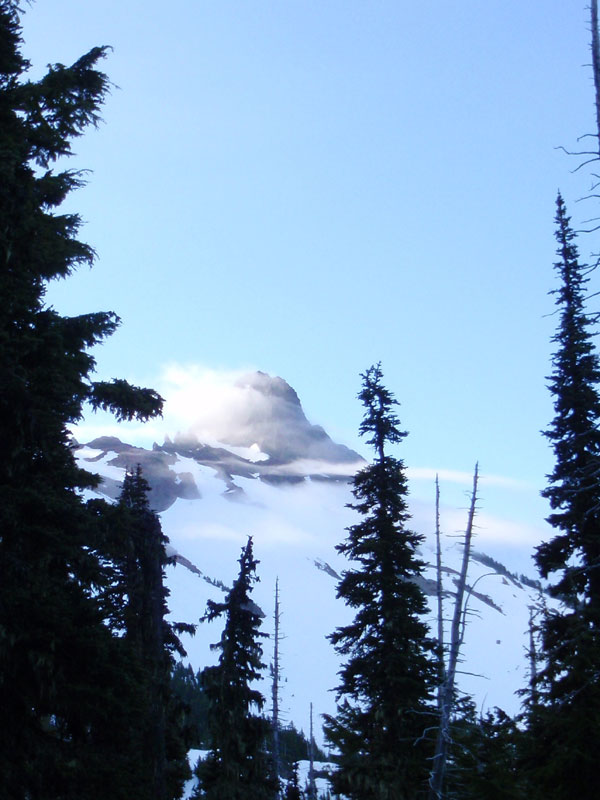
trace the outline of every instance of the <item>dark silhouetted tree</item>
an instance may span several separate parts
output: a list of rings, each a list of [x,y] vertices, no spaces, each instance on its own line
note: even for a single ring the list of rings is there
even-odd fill
[[[437,671],[433,655],[434,645],[423,617],[426,612],[426,600],[415,580],[424,566],[415,551],[423,538],[408,528],[407,481],[403,462],[387,453],[387,448],[402,441],[407,434],[400,430],[393,395],[383,386],[381,369],[378,364],[363,374],[363,388],[359,396],[365,407],[365,415],[360,427],[360,435],[366,435],[375,452],[374,462],[355,475],[353,486],[355,502],[350,506],[361,514],[362,520],[348,529],[348,538],[337,549],[352,562],[352,568],[344,572],[337,593],[356,613],[352,623],[336,630],[330,638],[338,653],[346,659],[340,673],[337,717],[326,717],[326,735],[339,754],[339,769],[333,776],[333,790],[354,800],[413,800],[425,794],[432,746],[423,734],[432,722],[431,698]]]
[[[158,515],[150,509],[148,499],[149,486],[139,465],[126,473],[119,500],[114,512],[115,532],[121,554],[114,560],[120,569],[125,643],[131,652],[136,672],[140,677],[138,685],[142,700],[139,712],[133,726],[132,740],[145,767],[144,784],[149,799],[158,800],[180,796],[184,779],[188,777],[184,730],[177,714],[178,703],[171,689],[171,672],[174,666],[174,655],[186,656],[177,634],[183,630],[193,633],[193,626],[169,623],[167,601],[169,592],[165,585],[165,570],[168,560],[165,548],[168,540],[163,533]],[[139,798],[144,796],[141,785],[136,793]]]
[[[451,734],[453,746],[449,755],[447,782],[442,796],[450,800],[528,800],[533,796],[526,784],[526,775],[521,768],[520,755],[521,742],[525,734],[515,721],[497,708],[477,718],[474,705],[471,700],[462,700],[457,705],[451,727]]]
[[[211,746],[207,758],[199,762],[196,772],[200,782],[196,796],[212,800],[271,800],[276,796],[277,784],[272,766],[272,757],[266,748],[272,727],[267,719],[259,715],[264,705],[264,696],[251,684],[261,677],[265,665],[262,660],[263,651],[260,640],[266,636],[260,629],[262,613],[250,597],[252,589],[257,577],[251,537],[239,558],[240,569],[238,577],[222,603],[209,601],[205,620],[212,621],[224,615],[225,625],[220,641],[211,647],[220,651],[218,665],[204,668],[202,675],[202,685],[208,699],[208,722]]]
[[[542,578],[556,578],[549,592],[562,603],[562,607],[547,610],[539,624],[540,644],[538,655],[541,661],[535,672],[528,709],[530,732],[527,763],[532,772],[532,781],[544,798],[560,800],[573,797],[593,797],[597,792],[597,765],[600,758],[597,729],[600,712],[600,503],[600,368],[592,337],[592,319],[585,309],[588,268],[579,262],[575,239],[561,196],[557,198],[556,233],[559,260],[555,264],[560,283],[554,292],[559,315],[558,328],[553,340],[557,344],[549,387],[554,399],[555,416],[546,434],[554,449],[555,465],[543,495],[549,500],[552,511],[547,521],[558,533],[537,548],[536,561]]]
[[[296,761],[292,766],[292,774],[287,782],[284,796],[284,800],[303,800],[303,794],[300,788],[298,769],[299,769],[299,765]]]
[[[77,238],[80,220],[76,214],[57,212],[65,197],[83,182],[80,173],[55,167],[60,158],[70,155],[72,140],[98,121],[100,106],[109,86],[106,76],[96,68],[106,48],[94,48],[69,67],[57,63],[36,83],[25,78],[29,64],[21,54],[19,7],[15,0],[0,0],[0,307],[0,709],[0,771],[3,795],[9,798],[124,798],[136,795],[121,757],[119,730],[109,734],[110,723],[122,718],[124,710],[119,697],[120,659],[115,638],[105,620],[101,597],[109,567],[95,514],[84,503],[81,490],[95,486],[96,479],[76,466],[68,425],[81,419],[84,404],[112,411],[118,419],[147,419],[161,411],[161,398],[150,390],[134,388],[124,381],[102,382],[91,380],[96,362],[88,350],[113,332],[120,321],[109,311],[65,318],[44,303],[47,282],[68,276],[79,266],[92,264],[95,252]]]

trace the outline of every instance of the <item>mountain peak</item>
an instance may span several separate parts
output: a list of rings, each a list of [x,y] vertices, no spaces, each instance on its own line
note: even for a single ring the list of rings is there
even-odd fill
[[[295,390],[282,378],[278,376],[273,376],[261,371],[246,373],[235,382],[235,386],[243,389],[249,388],[258,392],[266,397],[274,397],[298,407],[301,407],[300,400]]]
[[[224,401],[222,409],[210,421],[211,428],[201,425],[187,433],[177,435],[174,443],[187,446],[211,440],[234,447],[251,448],[257,446],[269,459],[270,464],[282,465],[301,460],[326,462],[330,464],[348,464],[362,461],[361,456],[347,447],[334,442],[321,426],[310,423],[305,415],[297,392],[282,378],[258,371],[244,374],[236,380]]]

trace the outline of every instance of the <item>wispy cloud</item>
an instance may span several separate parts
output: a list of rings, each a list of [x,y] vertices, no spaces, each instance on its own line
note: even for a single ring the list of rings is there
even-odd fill
[[[116,437],[123,441],[136,446],[148,445],[155,441],[160,442],[164,441],[165,431],[161,421],[144,424],[136,423],[117,423],[111,417],[104,423],[92,417],[90,422],[86,421],[72,427],[73,436],[79,442],[86,443],[100,437]]]
[[[467,486],[471,486],[473,482],[473,474],[465,471],[438,469],[427,467],[410,467],[406,469],[410,480],[421,480],[433,482],[438,474],[440,482],[447,482]],[[534,487],[530,483],[510,477],[481,473],[479,479],[480,485],[494,486],[502,488],[522,490],[530,490]]]
[[[336,463],[313,459],[299,459],[281,467],[281,471],[287,474],[308,475],[312,474],[319,475],[331,475],[353,477],[357,471],[365,466],[364,461],[359,461]]]
[[[183,365],[173,363],[164,368],[159,380],[159,387],[165,398],[164,423],[172,435],[178,433],[191,433],[203,440],[243,442],[246,422],[251,415],[267,409],[266,399],[251,387],[239,383],[248,370],[215,370],[196,365]]]
[[[552,529],[544,523],[534,524],[514,519],[510,519],[481,510],[476,513],[474,524],[474,549],[495,545],[529,551],[551,535]],[[448,538],[459,537],[464,533],[467,522],[467,508],[459,508],[443,505],[441,509],[441,529],[444,536]],[[412,521],[411,526],[422,533],[428,533],[434,530],[435,523],[433,502],[429,503],[420,500],[411,502]]]
[[[163,367],[153,386],[165,399],[163,417],[142,425],[138,423],[117,423],[107,414],[91,415],[74,429],[76,438],[80,441],[88,441],[99,436],[116,436],[134,443],[162,442],[167,435],[172,437],[179,433],[184,435],[190,433],[208,443],[243,437],[245,420],[249,414],[260,410],[257,406],[266,402],[252,387],[237,385],[241,378],[251,370],[220,370],[207,368],[200,365],[171,363]]]

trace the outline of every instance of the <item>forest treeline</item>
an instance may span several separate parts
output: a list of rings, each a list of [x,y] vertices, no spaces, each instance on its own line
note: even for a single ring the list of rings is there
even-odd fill
[[[186,754],[191,747],[207,750],[196,766],[194,797],[209,800],[261,800],[318,798],[313,763],[324,756],[301,732],[268,715],[256,682],[266,671],[261,613],[251,599],[258,564],[250,537],[241,552],[237,577],[221,603],[210,601],[202,619],[223,621],[216,663],[193,674],[178,635],[194,626],[167,622],[166,543],[159,518],[148,506],[148,486],[140,468],[127,472],[117,503],[85,499],[85,491],[96,487],[99,479],[76,466],[69,426],[81,419],[86,407],[111,411],[118,420],[146,420],[161,414],[162,398],[151,389],[136,387],[123,380],[95,381],[91,348],[113,333],[121,321],[111,310],[65,317],[44,302],[48,283],[94,263],[94,250],[79,239],[80,216],[60,211],[63,200],[83,183],[82,173],[64,168],[75,138],[97,123],[110,81],[98,67],[107,49],[94,48],[70,66],[53,64],[39,81],[30,81],[22,49],[19,2],[0,0],[0,798],[11,800],[171,800],[180,796],[190,773]],[[373,450],[373,460],[353,478],[353,507],[359,517],[337,549],[349,561],[338,585],[338,597],[355,612],[352,621],[329,635],[341,660],[336,713],[326,717],[324,729],[334,762],[325,796],[364,800],[543,800],[596,797],[600,714],[600,367],[594,341],[598,317],[588,309],[587,289],[591,267],[581,261],[565,204],[560,194],[556,202],[556,328],[550,385],[556,414],[545,434],[553,447],[556,463],[543,493],[550,503],[554,536],[535,551],[538,570],[556,603],[550,608],[542,598],[532,623],[529,682],[522,690],[522,713],[514,720],[499,709],[481,716],[453,682],[466,620],[459,586],[448,643],[441,625],[435,637],[424,620],[428,604],[417,580],[424,566],[417,553],[422,536],[411,530],[405,463],[391,454],[404,440],[394,395],[386,388],[380,364],[365,370],[359,395],[365,413],[359,430]],[[597,2],[591,1],[595,87],[598,98]],[[477,469],[465,542],[464,577],[477,498]],[[308,785],[301,785],[296,761],[311,758]]]

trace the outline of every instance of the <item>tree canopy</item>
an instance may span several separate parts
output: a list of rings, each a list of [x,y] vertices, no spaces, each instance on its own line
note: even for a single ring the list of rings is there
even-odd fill
[[[59,213],[61,204],[83,181],[81,173],[63,168],[63,158],[71,154],[73,140],[97,122],[110,82],[97,66],[108,50],[95,47],[70,66],[55,63],[38,82],[27,79],[28,62],[22,54],[18,3],[0,0],[0,305],[0,625],[0,705],[4,717],[0,737],[0,771],[6,796],[18,798],[133,796],[126,769],[118,770],[123,761],[119,735],[109,735],[110,725],[122,712],[117,688],[119,660],[116,643],[105,621],[101,597],[110,567],[96,513],[83,501],[81,491],[96,484],[98,479],[76,466],[69,425],[82,417],[84,405],[111,410],[119,419],[146,419],[161,412],[162,400],[153,390],[139,389],[121,381],[94,381],[95,360],[89,349],[113,333],[120,321],[114,312],[95,312],[65,317],[44,302],[48,281],[68,277],[76,268],[94,264],[94,250],[78,238],[81,221],[76,213]]]

